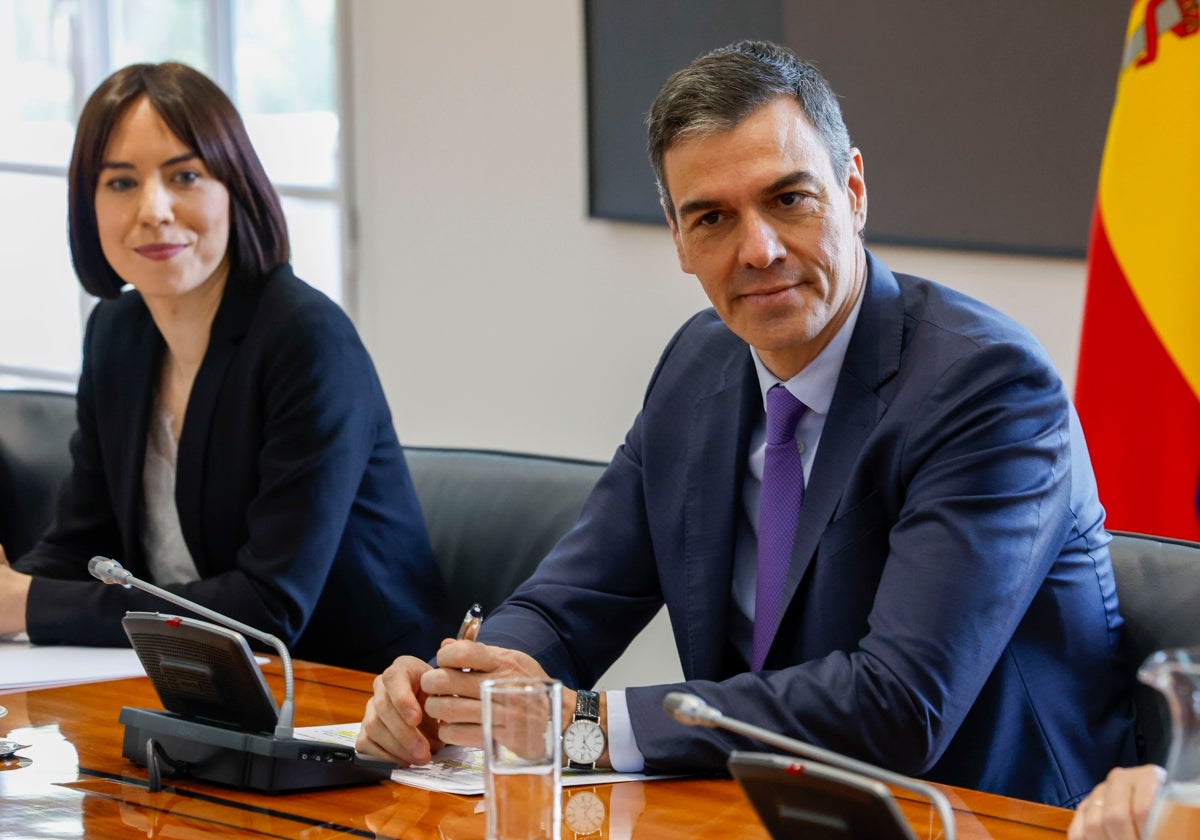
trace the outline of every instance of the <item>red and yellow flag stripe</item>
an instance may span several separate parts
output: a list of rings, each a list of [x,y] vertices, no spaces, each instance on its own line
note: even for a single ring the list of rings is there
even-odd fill
[[[1200,541],[1200,0],[1137,0],[1133,6],[1102,165],[1088,257],[1088,280],[1076,397],[1110,527]]]

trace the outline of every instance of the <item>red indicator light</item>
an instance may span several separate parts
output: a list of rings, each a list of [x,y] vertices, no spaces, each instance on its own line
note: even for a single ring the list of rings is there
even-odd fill
[[[803,764],[796,762],[788,765],[785,772],[790,775],[798,776],[804,773],[805,768]]]
[[[181,625],[182,621],[181,617],[170,617],[165,620],[166,625],[173,627],[177,627]]]

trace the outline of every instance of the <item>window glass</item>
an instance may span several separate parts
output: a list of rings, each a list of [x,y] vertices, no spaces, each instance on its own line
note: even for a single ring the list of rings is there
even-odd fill
[[[76,372],[79,366],[81,339],[81,294],[70,260],[66,229],[66,184],[63,178],[0,172],[0,195],[20,198],[0,204],[0,222],[7,231],[20,230],[19,236],[0,235],[0,264],[5,268],[0,280],[0,290],[5,302],[0,307],[0,364],[25,369],[41,369],[63,373]]]
[[[335,202],[285,197],[281,201],[287,218],[294,270],[298,276],[336,301],[341,301],[341,255],[339,207]]]
[[[331,112],[308,112],[287,114],[243,114],[248,133],[269,177],[278,188],[297,186],[331,189],[337,184],[338,124],[336,114]]]
[[[239,0],[234,5],[235,52],[234,57],[236,98],[257,150],[271,178],[278,184],[330,187],[338,183],[334,4],[329,0]]]
[[[235,63],[237,67],[237,97],[244,111],[250,113],[286,113],[336,110],[335,41],[334,6],[330,0],[237,0],[234,5]]]
[[[0,4],[0,77],[9,81],[0,85],[0,161],[64,167],[69,158],[73,132],[72,104],[74,95],[70,48],[70,20],[65,14],[55,13],[59,5],[40,0],[10,0]]]
[[[207,12],[210,4],[194,0],[177,0],[171,3],[160,0],[109,0],[112,69],[138,62],[180,61],[212,76],[213,70],[207,56],[206,45],[209,35]]]

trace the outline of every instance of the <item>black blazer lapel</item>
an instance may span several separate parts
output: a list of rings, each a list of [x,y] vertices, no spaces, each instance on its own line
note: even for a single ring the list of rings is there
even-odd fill
[[[101,305],[130,306],[132,316],[128,325],[121,319],[114,324],[111,337],[97,342],[102,345],[111,340],[110,348],[96,363],[105,369],[97,378],[104,384],[105,393],[96,395],[96,421],[100,440],[115,443],[114,459],[116,466],[109,472],[114,483],[110,485],[114,510],[123,535],[124,563],[141,576],[147,573],[141,539],[143,528],[143,476],[150,418],[155,409],[159,374],[165,344],[140,296],[135,303],[134,299]]]
[[[239,342],[249,327],[261,297],[262,285],[253,278],[230,276],[212,326],[208,347],[190,394],[178,450],[177,467],[176,502],[183,535],[201,578],[209,575],[207,543],[203,522],[203,504],[210,433],[223,382],[235,358]]]

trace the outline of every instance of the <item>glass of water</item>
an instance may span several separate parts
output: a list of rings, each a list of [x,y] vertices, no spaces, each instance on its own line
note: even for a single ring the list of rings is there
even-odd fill
[[[481,689],[485,768],[487,837],[491,840],[558,840],[560,836],[561,801],[561,684],[558,680],[508,678],[484,681]]]

